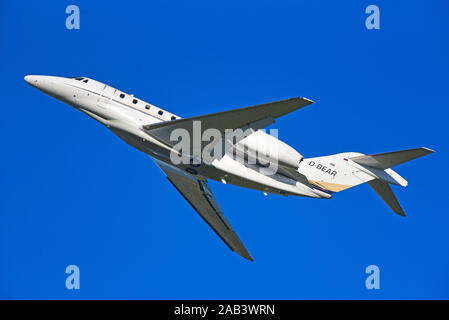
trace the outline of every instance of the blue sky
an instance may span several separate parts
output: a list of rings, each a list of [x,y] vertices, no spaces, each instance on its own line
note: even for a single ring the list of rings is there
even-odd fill
[[[2,153],[0,171],[0,298],[26,298],[91,299],[95,298],[180,299],[280,299],[325,298],[336,299],[449,298],[448,211],[447,207],[448,143],[449,5],[447,1],[244,1],[82,1],[70,2],[52,1],[26,2],[5,0],[0,2],[1,118]],[[409,181],[407,189],[393,187],[409,218],[404,219],[392,213],[366,184],[338,194],[331,200],[267,196],[255,191],[211,182],[216,199],[257,262],[251,263],[230,252],[176,191],[148,157],[126,145],[94,120],[28,86],[22,79],[27,74],[86,76],[102,81],[183,117],[192,116],[299,96],[311,98],[317,103],[280,119],[270,128],[278,128],[280,137],[307,157],[354,151],[368,154],[424,146],[434,149],[436,153],[398,167],[397,171]],[[65,289],[66,265],[79,265],[81,273],[81,289],[73,292]],[[380,6],[381,30],[365,29],[365,9],[370,3]],[[65,7],[71,4],[80,6],[81,30],[65,29]],[[380,290],[365,289],[365,268],[373,263],[381,268]]]

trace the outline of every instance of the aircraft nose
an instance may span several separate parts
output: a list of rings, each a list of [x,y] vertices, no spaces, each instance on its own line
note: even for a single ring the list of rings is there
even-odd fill
[[[43,81],[42,76],[30,75],[26,75],[24,78],[25,81],[30,85],[34,87],[37,87],[40,81],[41,84]]]
[[[64,78],[52,76],[36,75],[28,75],[23,78],[28,84],[37,89],[43,92],[52,96],[58,96],[61,94],[64,82]]]
[[[25,81],[29,84],[31,84],[33,80],[33,76],[29,75],[26,75],[24,78]]]

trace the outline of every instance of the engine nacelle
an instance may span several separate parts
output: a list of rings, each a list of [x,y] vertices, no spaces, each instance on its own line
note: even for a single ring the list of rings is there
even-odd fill
[[[285,166],[297,169],[300,163],[303,159],[302,155],[290,146],[274,137],[260,130],[258,130],[240,141],[235,146],[238,154],[243,154],[247,157],[255,158],[262,163],[276,163],[281,166]]]

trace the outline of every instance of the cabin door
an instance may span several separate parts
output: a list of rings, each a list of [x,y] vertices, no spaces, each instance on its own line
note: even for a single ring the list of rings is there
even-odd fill
[[[113,88],[106,85],[104,85],[104,87],[102,91],[101,90],[100,95],[98,99],[98,103],[102,106],[106,107],[110,102],[112,99],[112,98],[116,91],[117,90]]]

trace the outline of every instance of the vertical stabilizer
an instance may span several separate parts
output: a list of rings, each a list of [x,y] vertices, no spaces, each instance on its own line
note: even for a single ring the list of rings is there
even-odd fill
[[[368,183],[386,204],[398,215],[405,216],[404,211],[395,196],[389,184],[393,184],[406,187],[408,182],[390,168],[392,167],[417,158],[435,152],[427,148],[421,147],[412,149],[368,155],[364,155],[360,153],[350,152],[321,157],[304,159],[299,168],[301,173],[305,175],[310,183],[311,187],[331,194],[342,191],[363,183]]]

